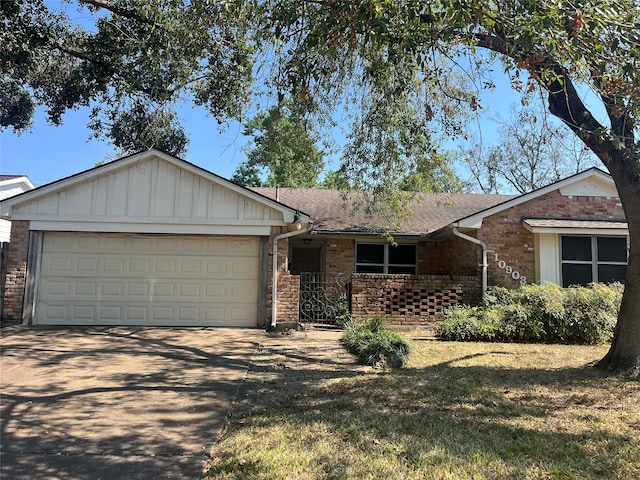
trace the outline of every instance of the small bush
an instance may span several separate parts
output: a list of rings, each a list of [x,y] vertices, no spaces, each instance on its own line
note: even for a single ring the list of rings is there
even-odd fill
[[[341,344],[351,353],[355,354],[360,364],[373,366],[384,364],[391,367],[401,367],[407,363],[411,349],[409,342],[404,336],[387,328],[386,321],[383,317],[375,317],[361,322],[350,322],[346,324],[345,330],[340,340]]]
[[[458,306],[448,309],[445,313],[446,319],[436,327],[437,334],[443,339],[461,341],[499,341],[533,343],[597,344],[607,343],[611,340],[621,301],[623,289],[621,284],[604,285],[594,284],[587,287],[574,287],[565,289],[553,284],[541,285],[527,285],[515,290],[497,287],[490,290],[485,297],[482,307],[472,307]]]

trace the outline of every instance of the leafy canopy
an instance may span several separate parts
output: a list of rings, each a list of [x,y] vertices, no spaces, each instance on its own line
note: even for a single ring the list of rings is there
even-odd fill
[[[48,121],[55,125],[61,124],[65,110],[92,106],[92,127],[96,135],[109,137],[117,146],[128,149],[160,147],[174,154],[182,154],[186,145],[185,135],[175,116],[174,108],[177,102],[185,99],[203,107],[220,122],[241,115],[249,99],[255,48],[249,29],[250,6],[243,2],[196,0],[81,0],[56,4],[39,0],[0,2],[0,37],[3,51],[1,63],[3,75],[0,86],[0,120],[2,127],[11,127],[18,132],[30,127],[36,106],[45,105]],[[245,13],[239,16],[233,14],[234,8],[241,8]],[[73,18],[81,18],[81,23],[74,22]]]

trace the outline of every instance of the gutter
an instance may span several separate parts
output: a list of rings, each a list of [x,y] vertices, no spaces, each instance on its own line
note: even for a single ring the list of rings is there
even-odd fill
[[[482,291],[483,297],[486,292],[488,287],[488,274],[487,247],[486,243],[476,238],[470,236],[458,231],[456,226],[454,225],[452,229],[453,234],[458,237],[478,245],[482,247]]]
[[[298,222],[297,223],[294,218],[293,226],[297,228],[296,230],[286,232],[276,236],[273,238],[272,263],[272,304],[271,327],[275,328],[277,324],[277,299],[278,295],[277,284],[278,262],[277,263],[278,255],[278,242],[282,239],[304,234],[310,232],[313,227],[313,223],[309,222],[306,228],[302,229],[302,224]]]

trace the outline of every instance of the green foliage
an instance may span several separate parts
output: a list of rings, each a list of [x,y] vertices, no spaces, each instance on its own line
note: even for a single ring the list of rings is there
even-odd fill
[[[237,167],[230,180],[239,185],[249,187],[261,187],[266,185],[261,178],[261,171],[257,166],[248,164],[247,162],[243,162]]]
[[[588,287],[575,287],[564,289],[554,284],[543,285],[528,285],[514,290],[497,287],[491,289],[485,297],[484,305],[480,307],[455,306],[446,311],[446,319],[437,325],[437,333],[442,339],[461,341],[491,341],[535,343],[590,344],[608,343],[611,339],[621,302],[623,286],[619,284],[606,285],[600,284],[593,284]]]
[[[331,312],[336,326],[343,327],[348,324],[351,320],[351,313],[349,307],[349,300],[345,291],[339,295],[329,299],[328,300],[327,310]]]
[[[219,121],[240,116],[248,102],[255,48],[246,21],[252,6],[243,2],[215,2],[171,0],[135,0],[48,2],[41,0],[0,1],[0,37],[2,41],[2,57],[3,87],[0,92],[0,109],[3,127],[11,126],[17,132],[30,126],[35,106],[46,105],[48,120],[55,125],[61,124],[63,114],[70,109],[93,106],[91,127],[97,136],[106,136],[127,151],[140,149],[139,134],[153,124],[153,145],[159,145],[157,138],[171,138],[182,131],[175,123],[173,107],[180,99],[189,98],[196,106],[202,106]],[[150,118],[140,119],[139,105],[143,105]],[[127,132],[130,125],[136,126],[135,140]],[[232,10],[236,8],[245,14],[233,15]],[[158,130],[167,127],[169,132],[162,134]],[[165,142],[161,148],[169,149]]]
[[[311,188],[317,185],[320,173],[324,167],[324,154],[317,144],[318,140],[305,119],[296,113],[295,107],[291,102],[283,100],[279,105],[271,108],[266,112],[260,112],[246,123],[243,134],[254,136],[253,143],[246,150],[248,160],[239,166],[232,179],[243,186],[274,186],[296,188]],[[267,175],[264,181],[260,178],[263,171]]]
[[[349,181],[341,170],[330,170],[325,172],[323,180],[319,183],[318,187],[320,188],[346,191],[352,188]]]
[[[143,105],[137,104],[127,110],[120,112],[113,112],[113,116],[108,122],[107,136],[112,139],[114,146],[124,154],[155,148],[175,156],[184,156],[189,142],[184,129],[177,120],[175,112],[168,110],[159,109],[152,111],[147,110]],[[98,125],[103,122],[96,118],[90,126],[96,131],[100,131],[102,127]]]
[[[361,364],[373,366],[383,364],[392,367],[400,367],[408,363],[411,347],[407,339],[400,334],[389,329],[386,325],[386,320],[382,317],[373,317],[361,322],[349,322],[340,340],[341,344],[350,352],[357,356],[358,360]]]

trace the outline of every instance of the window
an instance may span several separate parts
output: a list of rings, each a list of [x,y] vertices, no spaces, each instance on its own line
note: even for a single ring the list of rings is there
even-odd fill
[[[399,245],[395,246],[387,244],[356,244],[356,273],[377,273],[400,274],[416,274],[416,245]]]
[[[625,237],[570,236],[561,236],[561,253],[562,263],[561,267],[563,288],[572,285],[585,285],[592,282],[610,283],[617,281],[624,281],[627,265],[627,241]]]

